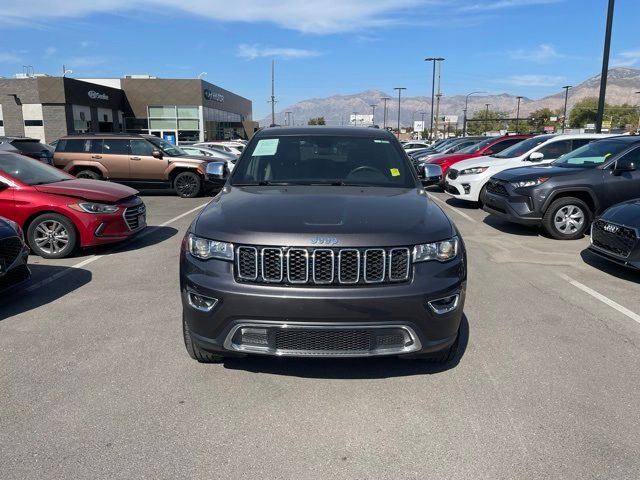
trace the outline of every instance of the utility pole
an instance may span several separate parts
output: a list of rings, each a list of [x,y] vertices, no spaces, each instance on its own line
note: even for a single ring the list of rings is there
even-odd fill
[[[597,133],[601,133],[605,102],[607,80],[611,38],[613,16],[614,10],[614,0],[609,0],[608,6],[606,26],[604,47],[599,96],[598,107],[596,119],[595,132]]]
[[[291,126],[292,125],[291,116],[292,112],[290,111],[286,111],[285,114],[285,121],[287,126]]]
[[[490,103],[486,103],[485,124],[485,135],[488,131],[488,125],[489,109]]]
[[[519,115],[521,99],[523,98],[522,96],[518,96],[517,99],[517,103],[516,122],[516,134],[519,134]]]
[[[387,111],[388,113],[387,106],[387,101],[391,99],[390,97],[385,97],[387,96],[380,98],[382,99],[384,103],[383,110],[383,128],[386,129],[387,127]]]
[[[431,104],[431,109],[430,134],[430,138],[433,139],[433,125],[434,109],[435,87],[435,78],[436,62],[440,62],[446,60],[441,57],[429,57],[424,60],[433,62],[432,81]]]
[[[562,133],[566,132],[565,131],[566,122],[567,108],[568,94],[568,90],[573,86],[569,85],[568,85],[561,87],[566,90],[565,91],[564,112],[563,116],[562,129]]]
[[[375,125],[375,110],[377,106],[377,104],[371,104],[370,106],[372,109],[372,125]]]
[[[640,113],[639,111],[639,116],[638,123],[637,132],[640,133]],[[640,91],[637,91],[634,93],[639,94],[640,94]],[[640,106],[639,109],[640,111]]]
[[[358,126],[357,125],[358,112],[355,111],[353,112],[354,118],[353,122],[354,126]]]
[[[271,87],[271,99],[270,101],[271,105],[271,109],[272,125],[275,125],[275,105],[277,101],[276,102],[275,91],[275,60],[272,60],[272,64]]]
[[[466,95],[465,102],[465,107],[463,111],[464,115],[463,126],[463,135],[461,136],[465,137],[466,136],[468,108],[468,100],[470,96],[477,94],[484,93],[488,93],[484,91],[474,91]]]
[[[438,134],[439,114],[440,100],[443,94],[439,93],[435,95],[437,100],[436,103],[435,124],[435,132],[437,138]]]
[[[402,90],[406,90],[406,87],[396,87],[393,89],[398,91],[398,113],[397,130],[397,134],[398,140],[400,137],[400,126],[401,106],[401,94]]]

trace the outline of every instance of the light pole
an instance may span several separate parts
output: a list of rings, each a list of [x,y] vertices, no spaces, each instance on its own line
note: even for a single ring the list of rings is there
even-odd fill
[[[201,78],[207,75],[207,72],[200,72],[202,73],[198,74],[197,78],[199,79],[203,79]]]
[[[291,117],[292,112],[290,111],[286,111],[285,114],[285,124],[289,126],[293,125],[292,124]]]
[[[437,138],[439,129],[439,126],[438,128],[439,120],[439,116],[440,100],[442,96],[442,94],[437,92],[436,97],[437,100],[436,103],[435,126],[435,133]]]
[[[607,80],[611,38],[613,16],[614,10],[614,0],[609,0],[608,5],[605,36],[600,86],[598,106],[595,129],[595,133],[601,133],[605,102]]]
[[[383,110],[383,128],[386,129],[387,127],[387,101],[391,99],[390,97],[385,97],[387,96],[380,98],[382,99],[384,103]]]
[[[640,133],[640,112],[639,115],[637,131],[638,132]],[[640,94],[640,91],[637,91],[634,93],[639,94]],[[639,107],[639,110],[640,111],[640,105]]]
[[[517,96],[517,103],[516,122],[516,134],[519,134],[519,118],[520,104],[523,97],[521,96]]]
[[[484,91],[475,91],[466,95],[465,102],[465,107],[463,111],[464,115],[463,126],[463,137],[466,136],[467,117],[468,107],[468,102],[469,96],[482,93],[488,93]]]
[[[402,90],[406,90],[406,87],[393,87],[395,88],[393,89],[398,91],[398,107],[397,128],[397,133],[398,139],[400,136],[400,126],[401,106],[401,94]]]
[[[375,110],[377,106],[377,104],[371,104],[370,106],[372,109],[372,125],[375,125]]]
[[[565,131],[566,119],[567,111],[568,91],[572,86],[571,85],[567,85],[562,87],[565,91],[564,112],[563,116],[562,129],[562,133],[566,132]]]
[[[425,116],[427,112],[420,112],[421,117],[422,131],[420,132],[420,136],[422,140],[424,136],[425,127],[424,120],[424,116]]]
[[[431,101],[431,110],[430,133],[430,138],[433,139],[433,125],[434,109],[435,87],[435,78],[436,62],[440,62],[446,60],[441,57],[429,57],[424,60],[433,62],[432,84]]]
[[[490,103],[486,103],[485,124],[485,135],[488,131],[488,123],[489,109]]]
[[[355,111],[353,112],[354,118],[353,122],[354,126],[357,126],[357,120],[358,112]]]

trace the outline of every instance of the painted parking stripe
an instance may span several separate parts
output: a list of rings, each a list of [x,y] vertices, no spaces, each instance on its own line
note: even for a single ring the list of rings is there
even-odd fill
[[[145,237],[154,232],[159,228],[165,227],[178,220],[203,208],[208,204],[208,202],[183,213],[157,226],[150,227],[136,236],[124,242],[117,244],[118,245],[106,253],[101,255],[94,255],[53,275],[42,280],[32,285],[25,289],[27,292],[31,292],[57,280],[71,272],[75,269],[81,268],[100,259],[127,244],[138,240]]]
[[[577,288],[597,299],[631,319],[639,323],[640,323],[640,315],[639,315],[601,294],[581,283],[564,274],[560,273],[559,276]]]
[[[429,194],[429,197],[433,200],[442,205],[452,210],[456,213],[472,223],[477,223],[477,221],[465,213],[458,209],[441,200],[433,195]]]

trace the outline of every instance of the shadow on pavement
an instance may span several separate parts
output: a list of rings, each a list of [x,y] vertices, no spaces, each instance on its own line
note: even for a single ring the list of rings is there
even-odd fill
[[[605,273],[630,282],[640,283],[640,272],[631,268],[620,265],[602,258],[586,249],[583,249],[580,254],[583,261],[588,265]]]
[[[45,265],[30,265],[31,279],[4,292],[0,298],[0,321],[8,318],[46,305],[62,297],[91,282],[92,276],[91,272],[85,269]],[[31,291],[26,290],[39,282],[60,274],[60,278]]]
[[[106,255],[112,253],[119,253],[138,250],[147,247],[161,243],[176,235],[178,230],[171,227],[159,227],[149,226],[135,237],[129,240],[119,243],[108,244],[99,246],[86,248],[78,252],[76,256],[97,255]]]
[[[224,360],[224,367],[228,369],[242,370],[250,372],[307,378],[328,379],[373,379],[431,374],[435,374],[455,368],[460,362],[466,350],[469,340],[469,325],[466,315],[463,315],[460,331],[460,340],[457,354],[451,362],[443,365],[434,364],[421,360],[401,359],[397,357],[381,357],[345,359],[274,357],[251,356],[243,358],[229,358]]]
[[[539,228],[534,226],[527,226],[505,221],[492,215],[488,215],[482,220],[485,224],[502,232],[517,235],[524,236],[537,237],[542,236]]]
[[[455,198],[449,197],[445,201],[448,205],[459,209],[474,210],[482,210],[477,202],[466,201]]]

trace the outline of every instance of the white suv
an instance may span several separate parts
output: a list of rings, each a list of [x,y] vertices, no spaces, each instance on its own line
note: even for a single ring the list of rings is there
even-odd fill
[[[523,141],[494,155],[474,158],[457,163],[448,170],[445,180],[445,191],[456,198],[469,201],[482,203],[486,184],[492,175],[507,169],[530,165],[531,163],[538,164],[550,163],[562,155],[589,143],[594,140],[610,136],[602,134],[562,134],[558,135],[539,135]]]

